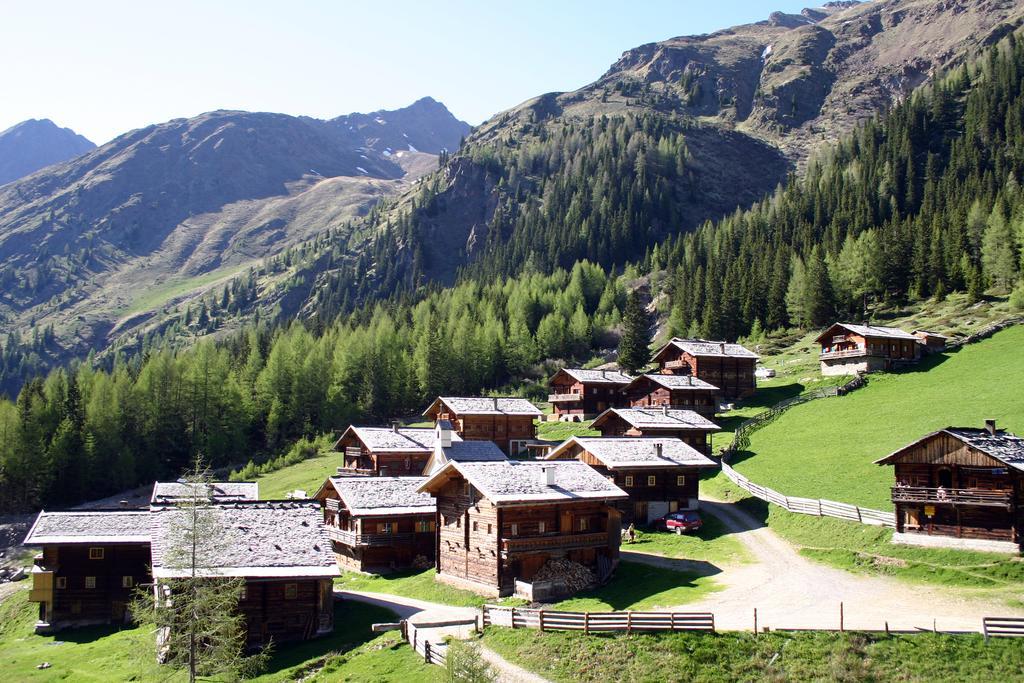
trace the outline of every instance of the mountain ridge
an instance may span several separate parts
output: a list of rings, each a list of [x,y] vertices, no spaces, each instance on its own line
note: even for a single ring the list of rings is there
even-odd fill
[[[10,183],[44,168],[68,160],[93,149],[97,146],[86,138],[71,129],[57,126],[51,119],[29,119],[14,125],[0,133],[0,186]]]

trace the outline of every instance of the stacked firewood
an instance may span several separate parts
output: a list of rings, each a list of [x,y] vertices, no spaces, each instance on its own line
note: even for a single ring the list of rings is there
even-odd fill
[[[534,583],[548,581],[563,583],[570,592],[574,592],[588,588],[597,583],[596,575],[588,568],[578,563],[565,559],[551,559],[545,563],[533,578]]]

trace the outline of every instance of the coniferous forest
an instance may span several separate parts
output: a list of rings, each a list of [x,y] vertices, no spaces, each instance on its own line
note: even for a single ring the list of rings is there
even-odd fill
[[[440,393],[471,393],[515,386],[524,377],[540,378],[544,359],[584,361],[617,343],[630,289],[642,281],[652,296],[667,292],[668,333],[732,340],[759,330],[821,326],[837,317],[859,318],[878,301],[912,301],[961,291],[978,300],[987,293],[1011,293],[1011,304],[1024,309],[1021,247],[1024,242],[1024,47],[1011,36],[976,62],[959,68],[811,160],[805,170],[752,207],[686,233],[678,231],[686,186],[686,127],[653,116],[608,121],[597,131],[572,130],[559,138],[537,136],[529,147],[500,153],[471,145],[443,163],[479,163],[503,186],[506,200],[479,259],[463,269],[459,284],[445,289],[422,284],[430,266],[415,240],[423,238],[417,216],[431,212],[431,185],[425,182],[416,206],[376,239],[379,264],[399,242],[415,256],[404,268],[362,262],[342,271],[318,294],[312,322],[262,323],[218,341],[205,341],[186,351],[154,346],[98,369],[87,363],[26,380],[15,401],[0,402],[0,498],[14,511],[95,498],[159,477],[176,476],[199,451],[214,467],[241,464],[261,454],[278,452],[295,439],[342,427],[350,421],[379,422],[423,408],[425,400]],[[5,361],[18,364],[18,350],[8,344]]]

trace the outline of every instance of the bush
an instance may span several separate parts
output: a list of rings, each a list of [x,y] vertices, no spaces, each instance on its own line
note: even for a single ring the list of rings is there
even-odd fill
[[[491,683],[497,680],[497,675],[488,662],[483,658],[479,644],[459,641],[450,641],[447,651],[445,664],[446,668],[446,680],[452,683]]]

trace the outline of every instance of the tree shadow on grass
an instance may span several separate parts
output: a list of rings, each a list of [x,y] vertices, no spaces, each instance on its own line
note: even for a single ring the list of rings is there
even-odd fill
[[[610,581],[605,585],[579,593],[562,605],[555,605],[557,609],[577,610],[573,603],[577,600],[595,600],[606,604],[610,610],[641,609],[646,608],[635,606],[640,602],[666,592],[683,588],[688,588],[698,591],[702,588],[695,582],[698,578],[720,573],[721,569],[711,563],[692,561],[691,564],[706,565],[697,571],[679,571],[623,560],[619,565]],[[678,604],[681,600],[668,599],[657,604],[664,605]]]
[[[806,390],[806,386],[798,382],[792,382],[787,384],[765,387],[758,387],[755,393],[751,396],[741,401],[737,404],[737,408],[749,408],[758,407],[769,408],[782,401],[791,398],[800,394]]]
[[[139,626],[132,624],[123,625],[111,624],[101,624],[103,625],[83,626],[61,630],[53,634],[54,643],[65,642],[79,644],[83,644],[95,642],[119,632],[129,630],[135,630]]]

